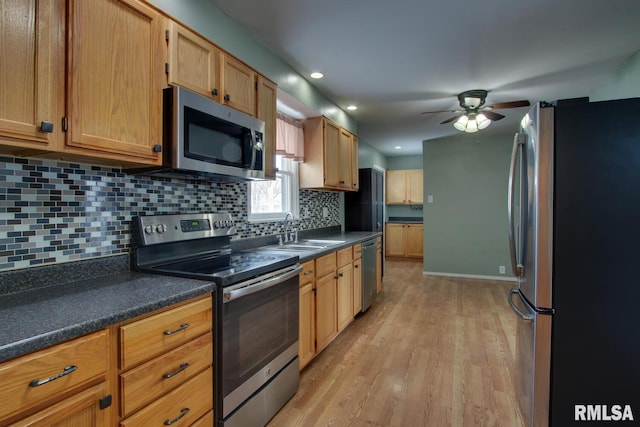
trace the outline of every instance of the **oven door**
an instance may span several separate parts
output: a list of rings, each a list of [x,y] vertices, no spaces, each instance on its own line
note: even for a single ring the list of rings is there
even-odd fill
[[[226,417],[297,357],[298,350],[299,294],[299,272],[303,269],[298,264],[236,285],[223,288],[219,305],[221,316],[218,327],[219,356],[218,369],[219,392],[222,398],[222,419]]]

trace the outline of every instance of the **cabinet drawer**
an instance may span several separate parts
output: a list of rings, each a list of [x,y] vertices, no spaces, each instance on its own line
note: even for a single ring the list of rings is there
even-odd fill
[[[335,273],[336,267],[336,254],[334,251],[333,253],[316,258],[315,262],[316,272],[316,277],[319,278],[331,273]]]
[[[121,357],[121,368],[125,370],[159,355],[211,330],[212,326],[212,306],[211,297],[193,302],[120,327]]]
[[[348,264],[352,262],[353,256],[351,247],[343,249],[337,251],[337,267],[341,267]]]
[[[315,280],[315,262],[312,260],[301,264],[303,269],[299,276],[299,287],[302,287],[307,284]]]
[[[191,425],[191,427],[210,427],[214,425],[214,415],[212,410]]]
[[[105,329],[92,334],[79,338],[3,363],[0,367],[0,376],[2,383],[0,390],[0,419],[28,409],[47,401],[52,402],[57,400],[75,389],[92,381],[105,376],[108,362],[108,333]]]
[[[212,367],[198,375],[152,403],[120,423],[121,427],[140,427],[170,425],[174,423],[180,426],[187,426],[193,423],[212,409],[213,401]]]
[[[360,259],[362,255],[362,245],[363,244],[359,243],[353,246],[353,259]]]
[[[198,373],[212,365],[212,333],[210,332],[202,336],[121,375],[121,400],[122,416],[126,417],[150,402],[193,377]]]

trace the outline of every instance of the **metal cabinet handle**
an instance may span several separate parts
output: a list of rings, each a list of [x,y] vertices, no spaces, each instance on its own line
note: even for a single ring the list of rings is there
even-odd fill
[[[182,323],[179,328],[172,330],[166,330],[163,332],[165,336],[166,335],[172,335],[176,333],[186,329],[190,326],[189,323]]]
[[[231,97],[229,96],[231,95],[227,94],[224,96],[224,100],[228,102],[229,102]]]
[[[43,132],[52,133],[54,130],[54,126],[52,122],[46,121],[41,121],[40,130]]]
[[[190,410],[190,409],[185,407],[181,409],[181,413],[177,417],[172,420],[166,419],[163,424],[168,426],[171,425],[175,423],[185,416]]]
[[[70,374],[77,370],[77,366],[73,365],[69,365],[64,368],[62,372],[49,377],[43,380],[33,379],[29,384],[30,387],[37,387],[43,385],[60,378]]]
[[[186,369],[190,366],[190,364],[185,362],[186,363],[182,363],[178,369],[172,372],[168,372],[163,375],[163,377],[164,379],[168,379],[173,377]]]
[[[302,274],[306,276],[307,275],[313,274],[314,271],[312,270],[310,270],[305,272]]]
[[[213,88],[211,92],[213,96],[218,96],[218,90],[217,88]]]

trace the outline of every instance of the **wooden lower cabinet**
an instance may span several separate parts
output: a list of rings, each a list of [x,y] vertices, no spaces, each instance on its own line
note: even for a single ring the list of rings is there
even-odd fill
[[[35,414],[17,422],[8,425],[11,427],[25,426],[34,427],[47,427],[51,426],[62,427],[106,427],[110,425],[108,411],[100,408],[100,399],[110,394],[106,382],[102,383],[77,393],[70,397]],[[0,425],[6,425],[1,422]]]
[[[362,262],[361,258],[353,260],[353,316],[357,315],[362,309]]]
[[[315,262],[312,260],[302,264],[303,270],[299,276],[299,349],[298,353],[299,357],[299,369],[301,369],[309,363],[316,354],[315,345],[316,338],[315,319],[316,300],[315,295]]]
[[[353,321],[353,268],[351,260],[349,263],[339,268],[337,272],[337,305],[338,331],[341,331]]]
[[[98,405],[99,399],[108,396],[111,392],[106,381],[109,363],[109,332],[105,329],[0,364],[0,420],[0,425],[77,425],[98,426],[107,425],[111,412],[110,406],[100,411]],[[87,420],[87,424],[73,424],[73,419]]]
[[[335,272],[333,272],[316,280],[316,351],[318,352],[334,339],[338,332],[337,321],[337,306],[336,283]]]
[[[389,257],[423,258],[423,224],[406,224],[394,223],[392,224],[386,224],[386,236],[385,255]]]
[[[213,410],[213,347],[212,320],[213,316],[212,297],[208,296],[176,305],[120,326],[120,427],[132,427],[158,425],[191,425]]]

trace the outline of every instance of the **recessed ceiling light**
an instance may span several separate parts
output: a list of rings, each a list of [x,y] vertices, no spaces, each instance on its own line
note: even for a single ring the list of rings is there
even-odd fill
[[[347,106],[347,109],[353,111],[353,110],[357,110],[358,107],[354,105],[351,105]]]
[[[403,147],[399,146],[396,146],[394,148],[397,150],[399,150]]]
[[[311,78],[316,79],[320,79],[324,77],[323,73],[319,72],[312,72],[310,75]]]

